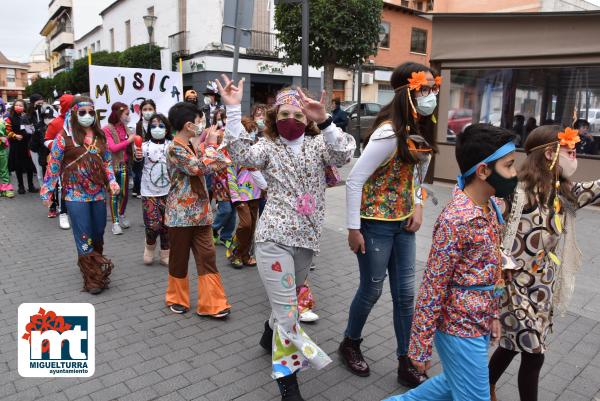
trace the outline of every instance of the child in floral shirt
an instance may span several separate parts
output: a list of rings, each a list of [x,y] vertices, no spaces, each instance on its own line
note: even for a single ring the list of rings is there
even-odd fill
[[[453,198],[438,218],[434,228],[433,243],[416,304],[408,355],[414,366],[424,374],[430,366],[434,340],[442,363],[443,372],[410,391],[398,396],[390,397],[386,401],[446,400],[451,401],[490,401],[490,392],[487,362],[490,333],[494,342],[500,337],[499,310],[499,297],[503,290],[500,228],[503,221],[500,208],[493,197],[506,197],[512,194],[517,183],[513,140],[514,136],[510,131],[487,124],[474,124],[458,137],[456,156],[462,175],[458,177],[458,185],[453,194]]]
[[[165,225],[169,227],[168,231],[170,247],[168,284],[166,294],[166,302],[172,312],[180,314],[188,311],[190,307],[188,273],[189,253],[193,252],[198,274],[198,286],[197,315],[223,318],[229,315],[230,309],[216,264],[215,247],[212,238],[212,214],[204,175],[223,168],[224,164],[208,159],[199,147],[191,144],[190,138],[199,137],[204,129],[206,121],[201,110],[191,103],[181,102],[173,106],[169,111],[169,122],[177,133],[167,152],[167,164],[171,183],[166,203]],[[217,131],[212,126],[208,131]]]

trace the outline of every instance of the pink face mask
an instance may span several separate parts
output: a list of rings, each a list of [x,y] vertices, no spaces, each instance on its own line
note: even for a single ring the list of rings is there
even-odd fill
[[[288,140],[293,140],[297,139],[303,135],[306,128],[305,124],[293,118],[286,118],[278,120],[276,124],[278,133],[284,138]]]

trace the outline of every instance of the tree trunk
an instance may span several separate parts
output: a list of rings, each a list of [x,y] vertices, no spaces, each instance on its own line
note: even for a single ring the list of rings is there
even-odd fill
[[[327,109],[330,110],[333,95],[333,91],[334,71],[336,67],[335,61],[329,62],[324,63],[324,89],[326,92],[325,104]]]

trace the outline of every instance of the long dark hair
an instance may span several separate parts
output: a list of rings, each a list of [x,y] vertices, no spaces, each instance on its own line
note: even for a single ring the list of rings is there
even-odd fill
[[[12,106],[9,112],[9,116],[12,122],[12,120],[14,120],[16,114],[15,107],[18,102],[22,103],[24,109],[22,114],[26,115],[26,106],[27,106],[26,102],[22,99],[18,99],[14,101]]]
[[[152,140],[151,129],[151,124],[154,119],[159,119],[165,126],[165,140],[172,140],[173,138],[172,133],[172,129],[167,117],[159,113],[154,113],[148,122],[148,127],[145,133],[144,137],[144,141]]]
[[[386,121],[390,121],[397,138],[397,143],[398,153],[402,161],[406,163],[416,163],[417,159],[409,150],[407,142],[409,135],[420,135],[427,141],[434,152],[437,152],[434,135],[435,131],[433,122],[427,117],[415,119],[412,114],[412,108],[408,99],[406,85],[413,72],[429,72],[434,75],[436,75],[435,71],[428,67],[419,63],[407,62],[398,66],[393,72],[390,81],[392,87],[395,91],[395,95],[391,102],[383,107],[378,114],[365,141],[365,146],[376,129]],[[415,106],[417,102],[414,91],[409,91],[412,102]]]
[[[70,122],[73,140],[79,145],[83,144],[86,134],[86,129],[79,124],[77,116],[79,114],[72,108],[77,104],[83,102],[88,102],[93,104],[93,100],[89,97],[83,96],[76,96],[69,107],[71,111]],[[97,139],[97,141],[103,144],[106,144],[106,137],[103,130],[100,127],[99,120],[97,114],[95,114],[96,117],[94,123],[89,127],[93,132]]]
[[[519,180],[524,186],[525,193],[528,195],[528,199],[531,206],[538,204],[543,208],[551,208],[555,192],[556,169],[560,169],[558,159],[552,171],[549,169],[552,163],[545,155],[547,150],[551,150],[554,154],[557,148],[558,134],[562,129],[557,125],[544,125],[532,130],[527,137],[525,144],[525,150],[527,157],[521,165],[518,174]],[[559,194],[571,202],[577,202],[571,192],[572,182],[559,175],[560,184]]]
[[[139,107],[140,113],[140,118],[138,122],[141,123],[143,120],[143,114],[142,110],[145,105],[150,105],[153,107],[155,114],[157,111],[157,110],[155,102],[151,99],[145,99],[142,103],[141,102]]]

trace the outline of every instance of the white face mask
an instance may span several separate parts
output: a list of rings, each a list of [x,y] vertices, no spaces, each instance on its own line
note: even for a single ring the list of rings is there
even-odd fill
[[[125,115],[125,114],[121,116],[121,122],[125,125],[127,125],[130,121],[130,115]]]
[[[431,93],[429,95],[420,97],[416,99],[417,103],[416,110],[420,115],[425,116],[431,115],[434,111],[437,105],[437,99],[435,94]]]
[[[151,134],[152,137],[157,140],[161,140],[165,138],[166,130],[167,129],[159,127],[155,127],[150,130]]]
[[[155,112],[150,111],[146,111],[142,113],[143,117],[146,121],[149,121],[154,113]]]
[[[212,102],[212,98],[209,96],[205,96],[203,100],[205,105],[210,105]]]
[[[94,122],[95,120],[95,116],[88,113],[83,116],[77,116],[78,121],[80,125],[86,128],[91,126]]]
[[[217,124],[216,124],[218,128],[222,128],[223,126],[223,122],[221,121],[217,121]]]
[[[561,168],[561,176],[566,179],[570,179],[576,171],[578,166],[578,159],[572,159],[559,153],[559,165]]]
[[[200,136],[204,130],[205,128],[206,123],[205,120],[201,120],[203,121],[197,124],[193,124],[195,128],[194,131],[195,136]]]

